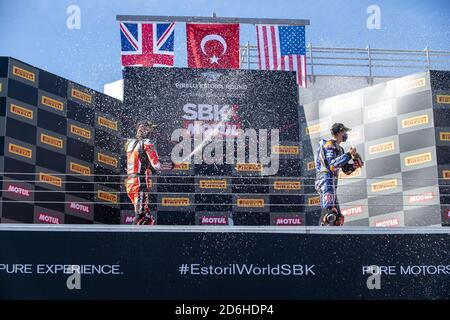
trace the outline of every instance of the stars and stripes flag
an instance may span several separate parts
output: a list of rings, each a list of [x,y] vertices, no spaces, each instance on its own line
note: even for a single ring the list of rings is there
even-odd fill
[[[122,66],[167,67],[172,67],[174,64],[174,23],[135,23],[121,22],[120,25]]]
[[[266,70],[277,70],[296,71],[297,75],[297,82],[299,86],[306,87],[307,82],[306,65],[305,26],[288,26],[266,25],[256,25],[257,36],[258,58],[259,69]]]

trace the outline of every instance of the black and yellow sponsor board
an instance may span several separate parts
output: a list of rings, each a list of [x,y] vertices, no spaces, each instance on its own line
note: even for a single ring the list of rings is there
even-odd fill
[[[393,190],[397,188],[398,186],[398,179],[394,178],[388,178],[380,181],[374,182],[371,183],[370,188],[371,192],[374,193],[380,193],[389,190]]]
[[[450,104],[450,95],[446,94],[439,94],[437,95],[436,96],[436,103],[441,104]]]
[[[74,83],[70,82],[69,81],[68,88],[68,93],[67,98],[77,102],[88,106],[92,106],[94,102],[94,91],[88,89]]]
[[[298,179],[298,181],[294,181],[280,180],[279,181],[275,180],[273,183],[273,188],[276,190],[300,190],[301,188],[301,183]]]
[[[300,147],[298,146],[289,146],[277,145],[272,147],[272,151],[274,154],[287,155],[299,155],[300,153]]]
[[[53,186],[58,188],[62,188],[63,184],[63,179],[61,175],[57,175],[57,174],[39,171],[38,172],[38,182],[42,183],[40,184],[45,184]]]
[[[7,149],[10,154],[19,155],[17,156],[23,157],[28,159],[32,159],[33,157],[33,150],[30,148],[28,148],[18,143],[9,142],[7,145]]]
[[[118,195],[119,194],[108,191],[100,189],[99,188],[96,192],[96,195],[97,199],[108,202],[108,203],[117,204],[118,202]]]
[[[161,205],[164,207],[172,207],[177,206],[175,207],[182,206],[188,206],[192,203],[190,203],[190,199],[187,197],[162,197],[161,200]]]
[[[73,138],[74,138],[83,142],[91,144],[94,144],[94,128],[91,127],[87,125],[70,119],[67,119],[67,136]]]
[[[236,200],[236,204],[238,207],[253,208],[264,208],[265,204],[265,199],[255,198],[239,198]]]
[[[108,169],[115,170],[113,171],[118,171],[120,168],[119,162],[120,160],[119,156],[106,150],[98,148],[95,148],[95,155],[94,162],[99,165]]]
[[[200,181],[199,179],[199,185],[200,189],[227,189],[228,184],[226,179],[214,180],[205,179],[201,179]]]
[[[29,85],[36,87],[38,86],[38,70],[32,67],[11,59],[10,62],[10,74],[11,78],[15,79]]]
[[[326,133],[329,129],[329,126],[328,121],[322,121],[316,124],[312,124],[306,127],[305,130],[305,134],[309,136]]]
[[[48,131],[40,130],[38,127],[38,130],[39,144],[45,147],[51,147],[50,150],[55,150],[64,151],[65,149],[65,142],[64,138]]]
[[[31,124],[35,127],[37,124],[37,108],[33,106],[17,100],[9,98],[6,98],[6,116],[12,118],[16,119],[16,120]]]
[[[116,134],[120,133],[119,132],[119,126],[118,121],[112,118],[108,115],[100,113],[96,113],[96,123],[95,121],[96,127],[97,127],[101,129],[111,131]]]
[[[39,89],[38,94],[38,107],[44,110],[61,115],[65,117],[67,113],[67,104],[66,100],[58,96]]]
[[[263,169],[263,165],[260,163],[237,163],[235,167],[236,171],[239,172],[261,172]]]
[[[320,197],[319,195],[317,196],[309,196],[307,199],[307,206],[309,207],[313,207],[320,206]]]

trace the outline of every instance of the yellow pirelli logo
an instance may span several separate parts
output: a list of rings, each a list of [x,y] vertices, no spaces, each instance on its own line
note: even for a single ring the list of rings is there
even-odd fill
[[[444,104],[450,104],[450,95],[437,95],[436,97],[437,103]]]
[[[200,180],[200,188],[209,189],[223,189],[227,188],[227,181],[225,180]]]
[[[360,132],[358,131],[353,131],[348,133],[348,140],[349,142],[358,140],[360,137]]]
[[[420,125],[427,124],[429,123],[429,116],[426,114],[418,116],[417,116],[405,119],[402,120],[402,128],[407,128]]]
[[[97,155],[97,159],[98,161],[106,164],[117,168],[118,164],[118,159],[114,157],[98,152]]]
[[[16,144],[10,143],[9,143],[8,147],[8,151],[13,154],[28,158],[32,158],[32,150],[28,148]]]
[[[371,185],[371,191],[374,192],[379,192],[391,189],[395,189],[397,186],[397,179],[391,179],[387,180],[373,183]]]
[[[426,79],[424,78],[421,78],[417,79],[411,80],[401,84],[401,89],[404,91],[408,90],[422,87],[426,85]]]
[[[76,89],[74,88],[72,88],[71,91],[71,96],[85,102],[90,104],[92,101],[92,95]]]
[[[162,205],[165,206],[188,206],[190,205],[190,201],[189,198],[162,198]]]
[[[257,207],[259,208],[264,207],[264,203],[265,203],[264,199],[237,199],[237,206],[240,207]]]
[[[275,181],[274,184],[274,189],[277,190],[300,190],[301,188],[300,181]]]
[[[441,141],[450,141],[450,132],[440,132],[439,135]]]
[[[49,97],[43,95],[41,98],[41,103],[46,106],[50,107],[59,111],[63,111],[64,109],[64,103],[55,99],[53,99]]]
[[[49,184],[59,187],[63,186],[62,185],[62,179],[59,177],[49,174],[40,172],[39,175],[39,181],[43,183]]]
[[[10,106],[10,112],[12,113],[31,120],[33,119],[34,111],[27,108],[19,106],[15,104],[11,103]]]
[[[295,155],[299,154],[299,147],[297,146],[273,146],[272,151],[275,154],[290,154]]]
[[[320,196],[316,196],[308,198],[308,206],[316,206],[320,205]]]
[[[88,167],[71,161],[70,164],[69,169],[70,167],[70,171],[83,175],[89,176],[91,173],[91,169]]]
[[[118,125],[117,121],[114,121],[104,117],[100,116],[98,116],[98,118],[97,122],[99,125],[115,131],[119,130],[118,129]]]
[[[186,171],[184,170],[189,170],[189,163],[187,162],[183,162],[185,163],[176,163],[173,169],[174,170],[181,170]]]
[[[35,73],[24,69],[14,65],[12,71],[13,75],[17,76],[29,81],[34,82],[35,82],[36,78],[36,77]]]
[[[315,170],[315,161],[311,161],[307,163],[307,171],[310,171]]]
[[[109,202],[113,203],[117,203],[118,199],[118,198],[117,194],[112,193],[102,190],[97,190],[97,195],[98,199],[100,199]]]
[[[91,137],[92,135],[90,130],[76,126],[76,125],[71,124],[70,127],[70,131],[71,133],[79,136],[86,139],[91,139]]]
[[[262,171],[262,164],[258,163],[238,163],[236,166],[236,170],[239,171]]]
[[[379,106],[373,108],[368,111],[367,116],[370,119],[379,117],[387,115],[392,114],[393,110],[392,105],[390,104],[387,104]]]
[[[426,152],[428,153],[424,153],[407,157],[405,157],[404,162],[405,165],[408,166],[418,165],[419,164],[432,161],[432,156],[431,152]]]
[[[63,147],[63,140],[56,137],[51,136],[43,133],[41,133],[40,138],[41,143],[43,143],[57,148],[62,149]]]
[[[445,180],[449,180],[450,178],[450,170],[443,170],[442,173],[442,175]]]
[[[358,177],[362,175],[362,169],[360,168],[358,168],[350,174],[349,175],[345,174],[341,169],[339,173],[339,178],[346,179],[348,179]]]
[[[3,88],[3,84],[4,83],[0,82],[0,94],[2,92]]]
[[[385,143],[374,145],[369,147],[369,154],[375,154],[389,151],[394,150],[395,145],[394,142],[395,141],[390,141]]]
[[[327,128],[327,122],[322,122],[315,125],[307,126],[309,127],[305,128],[306,132],[307,135],[311,135],[314,134],[319,133],[326,130]]]

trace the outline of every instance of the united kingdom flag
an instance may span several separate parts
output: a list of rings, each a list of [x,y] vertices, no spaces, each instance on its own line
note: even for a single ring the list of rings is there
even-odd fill
[[[134,23],[120,22],[122,66],[134,66],[157,67],[161,66],[166,67],[172,67],[174,64],[174,23]]]

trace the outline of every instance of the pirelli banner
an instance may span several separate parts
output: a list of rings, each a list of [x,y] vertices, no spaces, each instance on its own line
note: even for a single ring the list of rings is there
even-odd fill
[[[158,223],[164,215],[184,217],[184,222],[194,222],[200,224],[248,224],[267,225],[276,220],[271,218],[271,213],[276,213],[293,221],[304,208],[297,203],[303,189],[298,178],[301,174],[303,151],[299,140],[298,91],[294,73],[247,70],[215,70],[176,68],[143,68],[129,67],[124,69],[124,109],[128,115],[121,120],[129,138],[134,135],[134,123],[145,118],[159,125],[158,151],[163,160],[168,161],[173,153],[181,158],[180,164],[172,171],[158,175],[156,182]]]
[[[66,224],[118,223],[120,219],[118,192],[120,188],[120,177],[115,178],[120,172],[120,154],[123,149],[121,135],[121,126],[118,120],[121,102],[95,91],[45,71],[11,58],[0,57],[0,148],[0,171],[5,173],[4,185],[0,205],[0,222]],[[99,191],[102,185],[107,189]]]
[[[81,231],[65,230],[16,231],[4,227],[0,234],[0,284],[0,299],[137,299],[174,300],[219,299],[244,301],[248,300],[309,299],[329,300],[354,299],[432,299],[448,299],[450,292],[450,235],[445,228],[430,228],[426,231],[401,233],[399,229],[369,233],[344,228],[338,233],[310,228],[291,229],[287,232],[280,228],[262,231],[258,228],[220,229],[209,227],[198,227],[199,231],[183,232],[175,228],[156,226],[152,230],[133,232],[134,227],[110,228],[106,233],[98,230]],[[210,214],[199,217],[203,224],[229,224],[231,219]],[[39,213],[38,220],[47,221],[59,219]],[[152,254],[146,254],[148,244],[152,244]],[[130,215],[122,218],[131,220]]]
[[[450,72],[431,71],[426,73],[419,73],[308,104],[303,107],[306,121],[301,132],[307,163],[314,161],[319,140],[331,138],[329,129],[334,122],[341,122],[351,129],[347,142],[342,144],[345,150],[351,145],[355,146],[367,164],[350,175],[340,174],[339,178],[338,199],[347,225],[376,226],[419,226],[448,224],[449,218],[444,206],[448,206],[445,172],[449,169],[450,157],[450,110],[449,106],[450,90]]]

